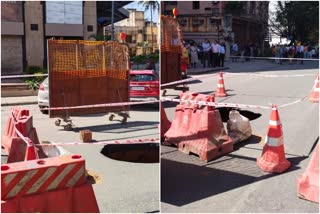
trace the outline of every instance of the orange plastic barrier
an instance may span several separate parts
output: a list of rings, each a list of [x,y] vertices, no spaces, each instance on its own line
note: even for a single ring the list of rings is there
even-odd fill
[[[45,158],[46,156],[42,148],[41,147],[37,148],[36,154],[31,154],[30,152],[34,153],[35,149],[31,144],[40,144],[36,130],[33,126],[33,117],[29,113],[28,109],[12,108],[11,113],[12,111],[12,116],[10,115],[8,120],[4,134],[2,137],[2,144],[9,155],[7,162],[10,163],[20,161],[36,159],[39,155],[40,158]],[[16,129],[25,137],[29,139],[29,144],[28,144],[18,137]],[[26,149],[28,149],[28,153],[26,153]]]
[[[230,137],[227,135],[222,122],[219,111],[214,109],[214,107],[189,104],[188,106],[182,108],[177,106],[175,118],[172,123],[172,125],[165,135],[165,145],[176,145],[179,151],[181,151],[187,154],[193,153],[199,155],[200,159],[204,161],[208,161],[225,154],[233,151],[233,143]],[[187,97],[195,101],[214,102],[214,96],[188,93],[183,93],[181,97]]]
[[[165,132],[167,132],[171,125],[171,123],[168,119],[166,115],[165,111],[162,105],[162,103],[160,103],[161,109],[161,121],[160,126],[161,124],[161,140],[165,138],[164,137]]]
[[[191,114],[190,112],[193,110],[193,104],[189,103],[185,103],[181,102],[180,104],[176,106],[175,115],[170,128],[165,134],[165,139],[164,143],[165,145],[169,145],[179,143],[182,139],[187,137],[190,136],[189,129]],[[198,94],[192,93],[190,92],[180,93],[180,99],[183,100],[195,100],[195,99]]]
[[[264,171],[270,172],[281,173],[288,169],[290,167],[291,163],[285,158],[285,154],[283,140],[283,136],[282,127],[279,116],[278,111],[276,106],[273,106],[268,128],[266,139],[265,138],[266,143],[263,148],[262,156],[257,159],[257,163],[260,168]]]
[[[79,155],[64,156],[35,160],[14,163],[1,165],[1,204],[2,212],[87,212],[99,212],[95,197],[91,185],[86,185],[85,170],[85,160]]]
[[[11,115],[8,118],[5,128],[4,133],[2,137],[1,144],[3,146],[7,153],[9,153],[11,148],[11,139],[15,137],[18,137],[15,130],[14,126],[16,121],[15,122]],[[13,116],[16,120],[20,120],[21,118],[25,118],[29,116],[29,110],[25,109],[23,109],[16,107],[11,108],[11,110]]]
[[[297,179],[297,192],[299,197],[308,200],[318,203],[319,203],[319,144],[317,144],[317,145],[307,168],[305,172]]]
[[[319,75],[318,75],[315,81],[314,88],[313,86],[313,91],[311,93],[309,100],[312,102],[319,102]]]
[[[216,97],[226,97],[227,95],[224,84],[224,81],[222,71],[221,73],[220,71],[219,76],[217,87],[217,90],[215,94]]]

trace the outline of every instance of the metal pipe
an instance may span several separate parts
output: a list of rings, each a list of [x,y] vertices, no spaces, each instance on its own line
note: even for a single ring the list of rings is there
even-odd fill
[[[114,1],[112,1],[112,5],[111,18],[111,40],[114,41],[115,40],[114,37]]]

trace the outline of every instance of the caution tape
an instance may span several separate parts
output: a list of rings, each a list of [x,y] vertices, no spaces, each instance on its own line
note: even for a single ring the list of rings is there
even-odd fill
[[[260,57],[244,56],[230,56],[230,58],[235,58],[246,59],[250,58],[248,59],[259,59],[264,60],[262,59],[281,60],[289,60],[304,61],[319,61],[319,59],[315,59],[301,58],[291,58],[275,57]]]
[[[161,84],[161,88],[162,87],[179,84],[181,83],[185,83],[196,80],[200,80],[200,79],[209,77],[217,75],[221,72],[225,75],[235,75],[258,76],[270,78],[285,77],[300,77],[313,76],[316,74],[294,74],[286,75],[272,74],[266,75],[268,74],[254,73],[242,73],[224,72],[220,71],[220,72],[214,73],[213,74],[203,75],[186,79],[182,80],[175,81],[164,84]]]
[[[303,77],[310,76],[314,76],[317,74],[297,74],[283,75],[269,74],[253,73],[235,73],[229,72],[225,72],[222,74],[233,75],[244,75],[249,76],[247,75],[252,76],[258,76],[270,78],[287,77]]]
[[[201,105],[217,107],[227,107],[250,108],[271,109],[273,107],[269,106],[265,106],[251,105],[243,104],[225,103],[211,102],[201,101],[187,100],[183,100],[171,98],[170,98],[165,97],[160,100],[162,101],[169,101],[181,103],[189,103]]]
[[[46,146],[65,146],[84,145],[105,145],[124,144],[131,144],[150,143],[159,143],[160,139],[158,138],[146,138],[144,139],[135,139],[121,140],[105,141],[95,142],[89,143],[91,142],[86,143],[80,142],[62,143],[58,143],[42,144],[36,144],[35,146],[41,147]]]
[[[60,107],[47,107],[40,109],[43,110],[58,110],[75,109],[91,108],[106,107],[124,106],[133,105],[148,104],[153,103],[157,103],[160,101],[144,101],[140,102],[129,102],[111,103],[103,104],[85,105],[78,106]]]
[[[272,109],[272,104],[268,104],[271,106],[266,106],[252,105],[244,104],[226,103],[211,102],[201,101],[187,100],[183,100],[171,98],[164,97],[160,100],[163,102],[164,101],[169,101],[181,103],[188,103],[202,105],[216,107],[225,107],[244,108],[251,108],[268,109]],[[309,96],[305,96],[305,97],[299,99],[295,101],[279,106],[278,108],[281,108],[293,105],[301,102]]]
[[[175,81],[163,84],[161,84],[161,87],[163,87],[177,84],[182,83],[188,82],[201,79],[202,78],[203,78],[216,75],[219,73],[215,73],[213,74],[203,75],[196,77],[194,77],[182,80]]]
[[[5,76],[1,76],[1,79],[9,79],[20,78],[35,77],[48,76],[48,74],[31,74],[27,75],[13,75]]]

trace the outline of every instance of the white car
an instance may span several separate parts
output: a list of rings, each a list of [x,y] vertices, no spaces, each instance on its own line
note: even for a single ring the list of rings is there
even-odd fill
[[[47,110],[43,110],[43,108],[48,107],[49,107],[49,81],[48,77],[39,85],[38,94],[38,105],[42,113],[46,113],[49,111]]]

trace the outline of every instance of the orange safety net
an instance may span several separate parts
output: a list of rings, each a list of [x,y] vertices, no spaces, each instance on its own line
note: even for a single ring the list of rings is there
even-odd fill
[[[111,77],[119,79],[126,79],[129,66],[129,60],[128,47],[122,44],[115,42],[72,40],[48,40],[49,69],[50,73],[55,73],[54,78],[57,79],[72,79],[76,77],[85,78],[106,76],[104,77]]]
[[[176,52],[181,53],[181,41],[182,37],[180,29],[178,23],[175,18],[174,18],[170,16],[166,16],[162,15],[161,18],[161,52]]]
[[[50,107],[62,107],[88,105],[112,103],[125,102],[129,102],[129,51],[127,45],[115,42],[72,40],[48,40],[48,57],[49,79],[49,99]],[[50,110],[49,117],[65,116],[68,112],[69,115],[76,115],[114,111],[115,112],[129,110],[129,107],[119,106],[114,107],[92,108],[61,110]]]

